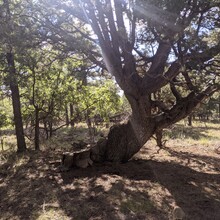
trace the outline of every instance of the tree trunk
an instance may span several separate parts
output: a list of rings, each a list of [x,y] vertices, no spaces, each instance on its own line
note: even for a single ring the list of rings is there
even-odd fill
[[[129,160],[132,156],[138,152],[141,148],[150,138],[156,130],[155,123],[148,115],[150,112],[147,106],[149,102],[149,96],[141,96],[137,99],[130,97],[128,97],[132,108],[132,115],[129,121],[125,124],[115,125],[109,129],[110,131],[106,140],[100,143],[98,142],[96,146],[92,149],[91,154],[91,159],[96,162],[103,161],[121,162],[125,162]]]
[[[192,114],[191,114],[187,117],[188,121],[188,126],[192,126],[192,117],[193,119]]]
[[[162,143],[163,134],[163,130],[159,130],[155,133],[156,137],[156,142],[158,147],[159,146],[161,149],[163,146],[163,141]]]
[[[39,109],[37,108],[35,108],[35,150],[40,150],[39,139],[39,133],[40,135],[39,130]]]
[[[218,117],[220,120],[220,94],[218,100],[219,101],[218,106]]]
[[[44,125],[44,129],[46,134],[46,140],[50,139],[49,138],[49,133],[47,125],[47,119],[44,119],[44,123],[43,121]]]
[[[219,110],[218,114],[219,112],[218,116],[220,119],[220,103],[217,105],[219,105],[218,112]]]
[[[21,111],[20,97],[17,79],[16,77],[16,73],[14,61],[14,57],[12,53],[7,53],[7,55],[6,56],[9,69],[9,79],[10,87],[12,95],[12,101],[14,117],[15,126],[17,142],[17,151],[20,152],[24,152],[26,149],[26,145],[24,135],[22,118]]]
[[[95,135],[94,131],[94,127],[92,126],[92,122],[90,116],[90,112],[91,111],[87,110],[85,115],[86,121],[88,128],[90,139],[91,142],[94,143],[94,135]]]
[[[133,155],[139,151],[142,145],[139,142],[136,136],[131,123],[130,120],[127,124],[117,125],[113,126],[110,130],[108,137],[105,141],[99,142],[97,144],[92,150],[91,153],[91,159],[95,162],[109,161],[114,162],[125,162],[129,160]]]
[[[74,111],[73,104],[70,104],[70,123],[71,127],[74,127]]]
[[[91,149],[87,151],[86,157],[83,156],[85,152],[80,152],[78,156],[64,157],[63,163],[63,167],[68,169],[78,163],[77,167],[84,168],[91,165],[91,161],[100,163],[105,161],[116,162],[125,162],[132,158],[151,137],[152,137],[155,133],[160,140],[162,133],[162,129],[167,127],[188,116],[196,107],[199,103],[205,99],[208,92],[211,93],[215,90],[210,89],[206,89],[203,94],[199,94],[191,93],[186,97],[178,101],[171,109],[166,112],[161,114],[153,115],[150,113],[151,109],[149,105],[150,101],[149,97],[147,96],[134,99],[129,97],[132,109],[132,115],[129,121],[125,124],[115,125],[111,127],[107,138],[102,139]],[[159,140],[159,145],[163,144]],[[67,168],[65,164],[69,164]]]
[[[2,153],[4,150],[4,136],[3,138],[2,136],[1,141]]]
[[[68,109],[68,104],[65,108],[66,124],[68,128],[69,125],[70,123],[69,116],[68,112],[69,114]]]
[[[53,135],[53,126],[52,117],[51,119],[48,123],[49,127],[49,137],[51,138]]]

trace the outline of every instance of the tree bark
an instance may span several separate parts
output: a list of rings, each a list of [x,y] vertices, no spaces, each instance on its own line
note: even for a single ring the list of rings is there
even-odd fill
[[[187,117],[188,121],[188,126],[192,126],[192,117],[193,119],[192,114],[191,114]]]
[[[49,137],[51,138],[53,135],[53,122],[51,117],[51,121],[50,119],[48,123],[49,129]]]
[[[91,151],[91,159],[95,162],[101,162],[105,161],[116,162],[127,162],[133,155],[139,151],[142,146],[137,137],[131,122],[129,120],[127,124],[118,125],[112,126],[109,133],[107,139],[97,143],[97,144]],[[150,132],[148,135],[151,136]]]
[[[49,133],[47,125],[47,119],[44,119],[43,124],[44,122],[44,128],[46,135],[46,140],[50,139],[49,138]]]
[[[66,122],[67,127],[68,127],[70,123],[69,117],[68,104],[65,108],[65,112]]]
[[[35,150],[40,150],[39,137],[40,133],[39,132],[39,110],[36,106],[35,111]]]
[[[72,102],[70,105],[70,123],[71,127],[74,127],[74,110]]]
[[[17,151],[20,152],[24,152],[26,149],[26,145],[24,135],[22,117],[21,110],[20,97],[17,79],[16,74],[15,64],[14,61],[14,57],[12,53],[7,53],[6,57],[8,65],[9,71],[9,79],[10,87],[12,95],[12,101],[14,117],[15,126],[17,142]]]
[[[149,104],[149,95],[145,96],[140,96],[138,100],[128,96],[132,109],[132,114],[129,121],[125,124],[115,125],[109,129],[110,131],[106,140],[101,142],[102,143],[98,142],[96,146],[92,149],[91,154],[91,159],[96,162],[106,161],[117,162],[125,162],[132,158],[132,156],[138,152],[141,148],[150,138],[154,134],[156,130],[155,122],[149,115],[151,110],[147,108]]]

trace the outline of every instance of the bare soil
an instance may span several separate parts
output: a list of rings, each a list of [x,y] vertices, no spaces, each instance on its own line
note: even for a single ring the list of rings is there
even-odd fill
[[[71,171],[60,173],[57,168],[60,163],[60,158],[61,152],[55,149],[38,152],[30,151],[22,155],[11,154],[7,157],[7,161],[1,161],[0,168],[0,219],[4,220],[8,219],[12,220],[57,219],[92,220],[128,220],[133,219],[148,220],[155,220],[172,219],[172,212],[175,205],[180,206],[186,215],[184,219],[197,220],[220,220],[220,147],[217,143],[213,145],[198,145],[186,144],[182,141],[171,140],[166,143],[166,147],[162,150],[155,146],[155,142],[152,140],[131,160],[127,163],[121,164],[114,164],[108,163],[95,165],[85,169],[72,169]]]

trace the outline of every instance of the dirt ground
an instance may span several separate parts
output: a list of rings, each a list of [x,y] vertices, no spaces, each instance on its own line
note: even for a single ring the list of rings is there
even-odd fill
[[[195,220],[220,220],[220,144],[204,145],[183,144],[183,140],[178,141],[170,140],[166,143],[166,148],[159,150],[152,139],[130,162],[123,164],[116,164],[106,163],[101,165],[97,164],[92,167],[84,169],[73,169],[68,172],[59,173],[57,168],[60,162],[60,151],[52,149],[39,152],[30,151],[23,155],[17,156],[13,154],[8,157],[6,161],[0,163],[0,219],[3,220],[33,220],[37,219],[42,220],[46,219],[59,220],[73,219],[74,220],[121,220],[140,219],[159,220],[172,219],[172,214],[174,206],[180,206],[186,215],[184,219]]]

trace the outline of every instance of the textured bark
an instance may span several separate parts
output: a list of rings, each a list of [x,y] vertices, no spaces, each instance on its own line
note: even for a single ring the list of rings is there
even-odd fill
[[[105,161],[114,162],[126,162],[131,159],[133,155],[137,153],[143,145],[139,140],[130,121],[126,124],[116,125],[111,128],[107,138],[103,138],[92,148],[90,150],[84,151],[70,155],[66,154],[63,155],[62,162],[61,171],[67,171],[72,167],[85,168],[89,166],[94,162],[101,163]],[[150,138],[152,134],[152,131],[148,132],[145,138],[146,140]]]
[[[126,123],[128,124],[116,125],[111,128],[107,139],[97,143],[97,144],[92,150],[91,156],[92,160],[96,162],[107,161],[115,162],[117,161],[121,162],[125,162],[129,160],[132,156],[140,150],[141,145],[138,140],[130,122]]]
[[[66,125],[69,126],[70,122],[69,117],[68,104],[65,108],[65,113],[66,121]]]
[[[132,158],[150,138],[154,133],[156,128],[155,125],[155,121],[147,115],[151,113],[148,108],[149,100],[149,96],[140,96],[139,99],[134,99],[131,97],[128,98],[132,107],[133,113],[129,121],[125,124],[115,125],[111,127],[107,138],[97,143],[97,144],[92,150],[91,159],[96,162],[106,161],[117,162],[125,162]]]
[[[17,79],[16,76],[16,72],[15,67],[13,54],[8,52],[6,56],[9,69],[9,80],[12,98],[13,111],[14,115],[15,128],[17,141],[17,151],[20,152],[24,152],[26,149],[26,145],[24,135],[22,118],[21,111],[20,97]]]

